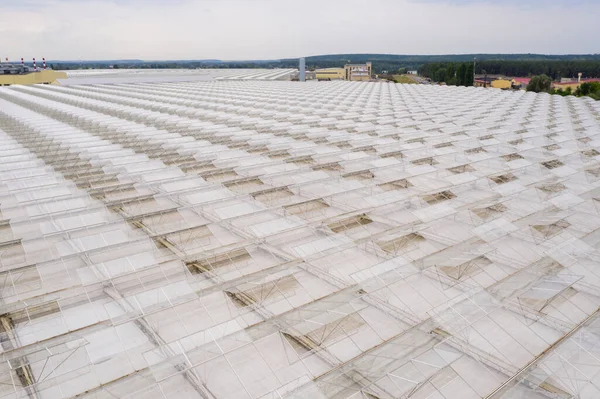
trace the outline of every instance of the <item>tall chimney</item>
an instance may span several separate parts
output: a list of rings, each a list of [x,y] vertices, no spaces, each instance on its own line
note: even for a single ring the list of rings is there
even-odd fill
[[[41,59],[43,60],[43,69],[46,70],[47,68],[46,62],[45,58]]]
[[[301,82],[305,82],[306,79],[305,74],[305,68],[306,70],[305,63],[305,58],[300,58],[299,63],[299,81]]]
[[[35,58],[33,58],[33,63],[34,71],[37,71],[37,66]]]
[[[22,67],[26,66],[24,64],[24,60],[21,56],[21,61]]]
[[[582,82],[581,81],[582,73],[580,73],[582,72],[578,73],[578,83]]]

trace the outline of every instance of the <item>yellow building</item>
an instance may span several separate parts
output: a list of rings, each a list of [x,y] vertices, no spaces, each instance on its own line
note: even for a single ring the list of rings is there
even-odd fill
[[[22,74],[0,74],[0,86],[17,85],[49,84],[61,84],[56,80],[61,79],[66,79],[68,75],[64,72],[59,72],[52,70],[41,70],[41,71]]]
[[[328,68],[316,70],[316,78],[320,80],[339,80],[362,81],[368,81],[371,79],[372,71],[372,64],[369,62],[365,64],[348,64],[343,68]]]
[[[478,87],[496,88],[499,89],[507,90],[519,85],[514,79],[512,79],[501,77],[497,78],[491,77],[487,77],[483,79],[475,79],[475,86]]]
[[[327,68],[323,69],[317,69],[315,72],[316,74],[316,78],[320,80],[343,80],[345,75],[345,71],[344,68]]]
[[[514,85],[516,84],[514,80],[504,79],[506,78],[502,78],[494,80],[491,83],[491,87],[494,88],[505,89],[509,89]]]

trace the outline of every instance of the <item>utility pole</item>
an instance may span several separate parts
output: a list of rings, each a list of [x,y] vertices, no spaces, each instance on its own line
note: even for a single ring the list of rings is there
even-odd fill
[[[476,82],[475,75],[476,59],[476,58],[475,56],[474,59],[474,63],[473,78],[473,85],[474,87]]]

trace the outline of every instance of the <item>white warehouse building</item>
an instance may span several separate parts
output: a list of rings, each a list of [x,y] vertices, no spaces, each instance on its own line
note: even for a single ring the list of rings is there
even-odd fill
[[[600,103],[587,99],[474,88],[358,82],[303,83],[242,79],[236,80],[0,88],[0,383],[0,398],[169,398],[458,399],[481,398],[600,398]]]

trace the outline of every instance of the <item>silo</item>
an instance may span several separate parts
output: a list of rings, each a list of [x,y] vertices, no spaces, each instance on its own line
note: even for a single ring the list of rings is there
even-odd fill
[[[305,77],[305,58],[300,58],[299,63],[299,80],[300,82],[304,82],[306,80]]]

